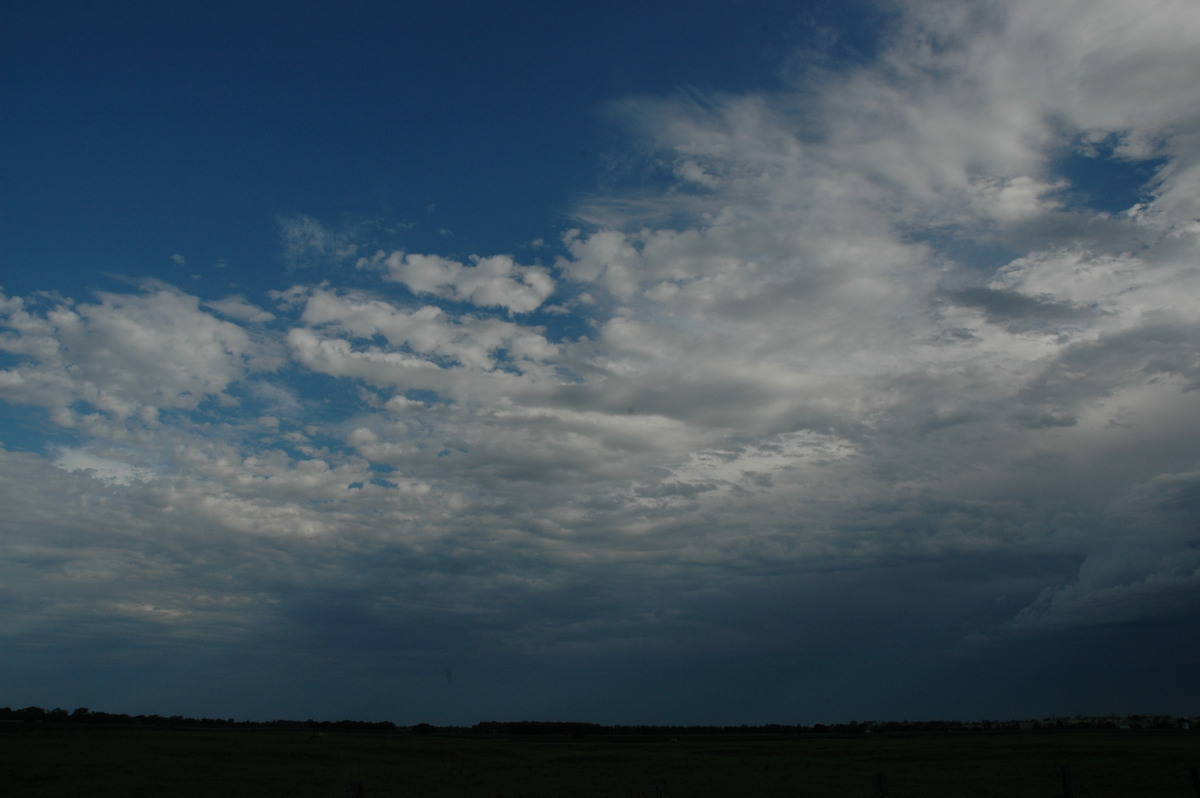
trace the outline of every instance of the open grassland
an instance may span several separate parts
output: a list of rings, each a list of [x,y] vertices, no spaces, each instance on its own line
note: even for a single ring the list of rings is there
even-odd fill
[[[347,731],[315,736],[307,732],[271,730],[204,730],[42,726],[11,731],[0,737],[0,794],[18,796],[316,796],[345,798],[360,784],[365,798],[431,796],[629,798],[693,798],[737,796],[820,796],[914,798],[1009,796],[1056,798],[1065,794],[1061,768],[1068,765],[1075,798],[1198,798],[1189,769],[1200,765],[1200,733],[1193,731],[1082,731],[836,736],[771,736],[593,737],[582,738],[414,735]]]

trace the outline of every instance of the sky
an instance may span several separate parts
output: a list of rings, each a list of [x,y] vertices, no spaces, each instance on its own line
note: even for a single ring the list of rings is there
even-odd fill
[[[646,724],[758,724],[1149,713],[1200,715],[1200,94],[1200,18],[1193,0],[725,0],[609,2],[95,2],[8,0],[0,14],[0,705],[248,719],[351,719],[446,725],[524,719]]]

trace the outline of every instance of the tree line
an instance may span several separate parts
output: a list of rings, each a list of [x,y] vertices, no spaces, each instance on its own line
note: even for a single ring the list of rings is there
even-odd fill
[[[444,734],[583,737],[597,735],[681,736],[686,735],[765,735],[907,733],[929,733],[1076,729],[1200,729],[1200,719],[1161,715],[1140,715],[1093,717],[1054,717],[1037,720],[977,721],[938,720],[910,721],[853,721],[838,724],[686,725],[607,725],[584,722],[556,721],[484,721],[471,726],[436,726],[425,722],[403,727],[389,721],[340,720],[336,721],[298,720],[253,721],[218,718],[112,713],[80,707],[70,711],[62,708],[45,709],[36,705],[18,709],[0,706],[0,723],[98,725],[128,725],[158,728],[248,728],[313,730],[350,730],[409,733],[419,735]]]
[[[231,718],[196,718],[179,715],[165,716],[154,714],[141,714],[135,715],[90,710],[86,706],[69,711],[63,708],[45,709],[36,705],[19,709],[0,707],[0,722],[19,722],[43,724],[108,725],[131,725],[161,728],[278,728],[323,730],[328,729],[345,729],[386,731],[398,729],[397,725],[389,721],[376,722],[352,720],[327,721],[307,720],[302,721],[292,720],[250,721]]]

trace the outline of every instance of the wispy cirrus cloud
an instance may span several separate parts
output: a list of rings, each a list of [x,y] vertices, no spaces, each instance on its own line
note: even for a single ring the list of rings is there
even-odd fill
[[[303,269],[354,262],[359,250],[359,244],[350,230],[335,228],[305,213],[278,217],[277,221],[283,260],[290,270]]]

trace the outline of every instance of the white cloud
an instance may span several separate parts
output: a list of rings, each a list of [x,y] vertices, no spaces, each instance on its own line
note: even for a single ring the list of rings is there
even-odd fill
[[[95,304],[52,301],[28,310],[19,299],[6,300],[3,325],[10,330],[0,346],[22,359],[2,374],[4,393],[9,400],[51,407],[60,423],[71,426],[115,423],[117,429],[130,419],[153,424],[160,409],[194,409],[206,400],[228,401],[227,388],[254,369],[273,369],[279,364],[272,353],[238,325],[220,320],[200,310],[198,299],[172,289],[158,288],[138,295],[99,294]]]
[[[387,271],[387,279],[403,284],[416,294],[430,294],[449,300],[465,302],[482,307],[501,307],[512,313],[526,313],[537,309],[554,291],[556,285],[546,269],[533,266],[520,266],[510,256],[500,255],[486,257],[472,256],[470,266],[435,255],[426,255],[396,251],[385,257],[377,255],[374,261],[360,261],[360,269],[379,262]]]
[[[218,300],[204,303],[206,307],[209,307],[229,318],[248,323],[264,323],[272,320],[276,317],[271,313],[248,302],[243,296],[235,295]]]
[[[750,421],[737,425],[728,413],[687,417],[747,430],[769,418],[844,435],[843,446],[870,453],[858,480],[897,468],[876,495],[889,496],[898,486],[974,501],[989,493],[967,476],[983,467],[993,480],[1063,458],[1109,424],[1132,424],[1143,436],[1163,422],[1150,411],[1165,393],[1194,411],[1195,360],[1174,343],[1195,340],[1197,232],[1169,179],[1160,179],[1155,201],[1120,217],[1061,205],[1056,160],[1084,139],[1119,138],[1123,157],[1168,157],[1160,175],[1187,175],[1197,158],[1190,142],[1199,107],[1178,79],[1200,55],[1197,18],[1180,3],[1161,3],[1152,10],[1116,3],[911,4],[906,22],[878,64],[826,76],[820,90],[797,94],[628,101],[620,110],[674,165],[680,180],[706,188],[654,197],[654,208],[619,197],[594,199],[584,213],[607,230],[569,233],[560,269],[571,278],[611,293],[621,310],[603,326],[604,365],[632,386],[654,374],[656,389],[696,408],[716,374],[729,385],[720,403],[745,411]],[[1108,486],[1116,491],[1178,464],[1171,449],[1147,457]],[[998,270],[970,259],[973,239],[1020,254]],[[1082,501],[1093,495],[1082,472],[1049,480],[1057,489]],[[670,217],[692,219],[689,228],[644,227]],[[1047,434],[1047,424],[1067,425],[1062,436]],[[910,545],[881,534],[875,544]],[[843,525],[858,512],[846,505]]]
[[[494,318],[454,317],[436,306],[426,305],[413,311],[373,297],[315,289],[307,296],[301,320],[307,327],[294,329],[287,334],[290,345],[311,365],[320,349],[321,371],[354,361],[357,375],[382,385],[405,385],[444,391],[459,383],[458,370],[493,372],[499,369],[527,375],[544,373],[547,361],[557,356],[558,349],[545,339],[540,328],[523,326]],[[388,345],[354,344],[353,340],[370,341],[381,336]],[[432,380],[413,385],[410,380]],[[332,339],[337,332],[349,337]],[[424,370],[413,374],[411,369]]]

